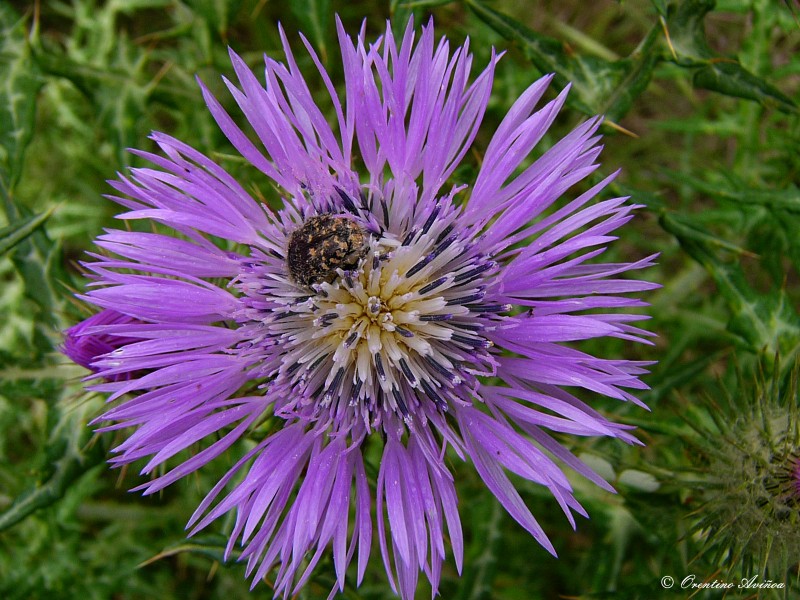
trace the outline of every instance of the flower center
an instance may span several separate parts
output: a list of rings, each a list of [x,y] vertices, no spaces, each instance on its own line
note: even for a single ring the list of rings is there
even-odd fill
[[[423,230],[409,232],[402,241],[387,233],[371,236],[365,253],[354,269],[335,268],[335,276],[306,288],[303,296],[285,299],[266,322],[281,357],[273,378],[299,400],[292,403],[293,410],[303,407],[318,413],[359,418],[369,427],[377,427],[387,411],[397,414],[409,425],[417,415],[424,419],[431,411],[446,412],[449,404],[470,397],[458,389],[476,387],[475,376],[493,374],[495,361],[488,351],[492,344],[483,334],[510,307],[486,301],[488,275],[494,272],[497,264],[472,249],[474,245],[452,233],[452,226],[434,219]]]

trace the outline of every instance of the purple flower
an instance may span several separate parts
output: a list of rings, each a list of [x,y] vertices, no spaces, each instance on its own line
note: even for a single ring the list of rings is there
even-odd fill
[[[337,126],[332,129],[315,102],[284,38],[285,64],[266,56],[266,86],[231,52],[238,84],[225,81],[258,140],[254,144],[201,83],[210,111],[237,151],[283,190],[284,207],[275,213],[252,198],[230,175],[200,152],[162,133],[151,136],[166,156],[140,152],[155,168],[137,168],[113,182],[124,220],[152,220],[173,229],[175,236],[113,229],[96,240],[105,252],[86,265],[96,278],[84,301],[129,317],[129,322],[93,327],[97,339],[126,339],[91,364],[103,382],[92,387],[119,402],[101,417],[108,429],[135,428],[111,461],[118,466],[150,456],[141,473],[150,473],[200,440],[214,439],[206,448],[138,488],[151,495],[213,460],[270,414],[269,431],[210,492],[188,523],[195,533],[231,510],[237,514],[227,553],[239,542],[254,584],[274,569],[275,595],[297,592],[330,545],[339,589],[354,558],[360,585],[370,552],[374,524],[390,584],[404,599],[413,598],[420,570],[437,590],[445,554],[445,525],[458,570],[462,570],[463,544],[453,477],[444,460],[448,450],[471,463],[499,501],[551,554],[554,548],[507,476],[507,471],[547,487],[574,527],[573,512],[586,516],[557,460],[609,491],[610,486],[552,437],[550,432],[613,437],[635,444],[628,426],[615,424],[564,388],[571,387],[639,404],[628,389],[643,389],[644,363],[598,358],[561,343],[608,336],[641,342],[648,333],[632,324],[647,317],[615,311],[644,305],[621,294],[652,289],[655,285],[617,276],[652,264],[653,256],[630,264],[594,262],[637,207],[620,198],[595,202],[613,175],[575,198],[548,209],[597,168],[600,118],[586,121],[527,167],[525,162],[562,107],[568,90],[536,110],[551,78],[541,78],[521,95],[492,137],[474,185],[445,186],[476,136],[488,101],[497,57],[470,83],[472,60],[467,44],[451,53],[447,40],[435,41],[432,24],[417,34],[410,22],[399,45],[390,30],[374,44],[348,37],[338,24],[347,93],[341,100],[311,46],[302,38],[330,95]],[[363,459],[367,446],[382,450],[374,499]]]

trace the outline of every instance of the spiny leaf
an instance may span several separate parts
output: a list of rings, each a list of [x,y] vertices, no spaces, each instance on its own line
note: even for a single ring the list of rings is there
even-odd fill
[[[469,7],[485,22],[506,39],[519,44],[526,57],[543,73],[555,73],[554,83],[561,88],[571,83],[573,92],[567,101],[570,106],[588,115],[605,114],[610,121],[617,121],[627,113],[633,102],[646,88],[652,76],[653,70],[659,59],[659,52],[655,43],[659,37],[659,31],[654,27],[631,57],[615,61],[609,61],[593,56],[581,56],[573,54],[562,42],[539,34],[517,21],[491,8],[479,0],[467,0]]]
[[[727,200],[745,207],[762,206],[771,210],[783,210],[800,215],[800,188],[790,183],[786,188],[777,190],[749,187],[731,175],[725,179],[711,182],[702,180],[683,173],[677,173],[665,171],[675,182],[679,181],[700,192],[721,200]]]
[[[678,63],[684,66],[694,66],[698,64],[703,64],[714,55],[707,42],[704,25],[705,16],[715,7],[715,0],[687,0],[682,2],[671,2],[668,7],[668,13],[666,24],[669,45]]]
[[[706,237],[684,227],[670,213],[661,216],[661,223],[665,230],[675,235],[684,250],[706,269],[714,280],[731,313],[727,328],[752,352],[760,353],[766,350],[769,354],[779,353],[784,365],[791,364],[800,349],[800,320],[795,307],[785,290],[773,290],[767,294],[756,293],[748,284],[740,265],[724,262],[717,257]]]
[[[76,52],[71,56],[60,52],[58,48],[47,44],[40,44],[33,48],[36,63],[44,75],[67,79],[84,94],[92,109],[92,118],[96,125],[112,143],[118,164],[127,164],[131,157],[127,149],[136,145],[148,123],[144,118],[148,104],[156,97],[162,101],[164,94],[156,96],[157,82],[149,71],[152,61],[152,55],[138,46],[123,32],[119,32],[110,51],[95,44],[82,48],[85,54]],[[117,11],[111,5],[104,10],[102,22],[114,19]],[[175,107],[175,99],[168,103]]]
[[[735,59],[720,56],[713,52],[707,41],[704,23],[705,16],[714,8],[715,0],[688,0],[670,4],[665,25],[669,46],[676,64],[694,69],[693,80],[695,87],[714,91],[726,95],[755,101],[767,107],[773,107],[784,112],[792,113],[797,111],[797,104],[774,86],[746,69]]]
[[[800,189],[791,183],[782,189],[756,188],[748,185],[734,174],[729,174],[707,181],[681,173],[664,170],[664,174],[677,185],[687,185],[696,191],[725,203],[735,205],[746,225],[746,233],[754,238],[758,253],[764,257],[763,264],[779,285],[785,277],[785,266],[782,262],[781,257],[788,257],[799,271],[800,269],[800,237],[796,234],[800,226]],[[687,216],[678,217],[674,215],[670,218],[686,220]],[[728,249],[740,252],[737,248],[728,245]]]
[[[723,238],[717,236],[703,228],[698,222],[689,215],[674,213],[665,213],[662,218],[662,225],[669,231],[675,235],[679,235],[686,239],[704,243],[712,247],[718,247],[742,255],[752,255],[752,253],[741,247]]]
[[[37,93],[43,84],[37,69],[31,58],[24,23],[8,4],[0,3],[0,183],[8,190],[13,190],[21,174],[25,151],[32,137],[34,126]]]
[[[26,218],[15,222],[4,228],[0,229],[0,255],[4,254],[29,236],[50,217],[52,213],[52,209],[44,213]]]
[[[738,62],[718,61],[710,61],[707,65],[695,72],[693,82],[696,87],[718,92],[725,95],[753,100],[769,108],[776,108],[784,112],[797,112],[797,106],[794,101],[769,83],[746,70]]]
[[[39,230],[33,230],[27,238],[17,242],[11,257],[17,271],[24,282],[26,297],[39,307],[37,318],[37,328],[41,329],[37,341],[38,350],[43,353],[48,352],[52,346],[48,339],[48,334],[57,325],[61,299],[56,287],[58,281],[64,282],[68,281],[61,258],[60,246],[49,239],[40,223]],[[3,207],[11,222],[21,222],[36,218],[28,208],[14,203],[0,180],[0,197]]]
[[[35,511],[51,505],[61,499],[73,483],[92,468],[102,463],[105,455],[104,444],[87,445],[91,433],[84,425],[82,412],[73,410],[68,413],[52,408],[59,416],[52,430],[48,444],[45,450],[43,466],[37,477],[38,481],[15,499],[11,506],[0,514],[0,532],[23,520]]]

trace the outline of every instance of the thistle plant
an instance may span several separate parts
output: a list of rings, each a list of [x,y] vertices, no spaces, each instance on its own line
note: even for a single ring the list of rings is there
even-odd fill
[[[167,0],[0,1],[0,534],[0,598],[223,600],[252,597],[382,599],[439,596],[452,600],[512,600],[556,597],[679,598],[682,581],[739,583],[744,576],[785,584],[789,591],[751,587],[741,594],[796,594],[796,455],[788,441],[797,421],[788,379],[745,369],[739,385],[728,367],[767,353],[792,363],[800,346],[799,61],[797,3],[766,0],[655,0],[648,2],[429,0],[358,1]],[[715,598],[719,589],[698,589],[697,597]]]

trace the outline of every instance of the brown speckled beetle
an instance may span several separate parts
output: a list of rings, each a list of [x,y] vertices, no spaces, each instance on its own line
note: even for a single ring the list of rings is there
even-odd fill
[[[360,225],[349,218],[329,215],[317,215],[307,219],[302,226],[291,233],[287,250],[287,264],[290,276],[298,284],[308,286],[325,281],[331,282],[336,276],[336,269],[351,270],[357,267],[359,260],[364,257],[368,249],[368,235]]]

